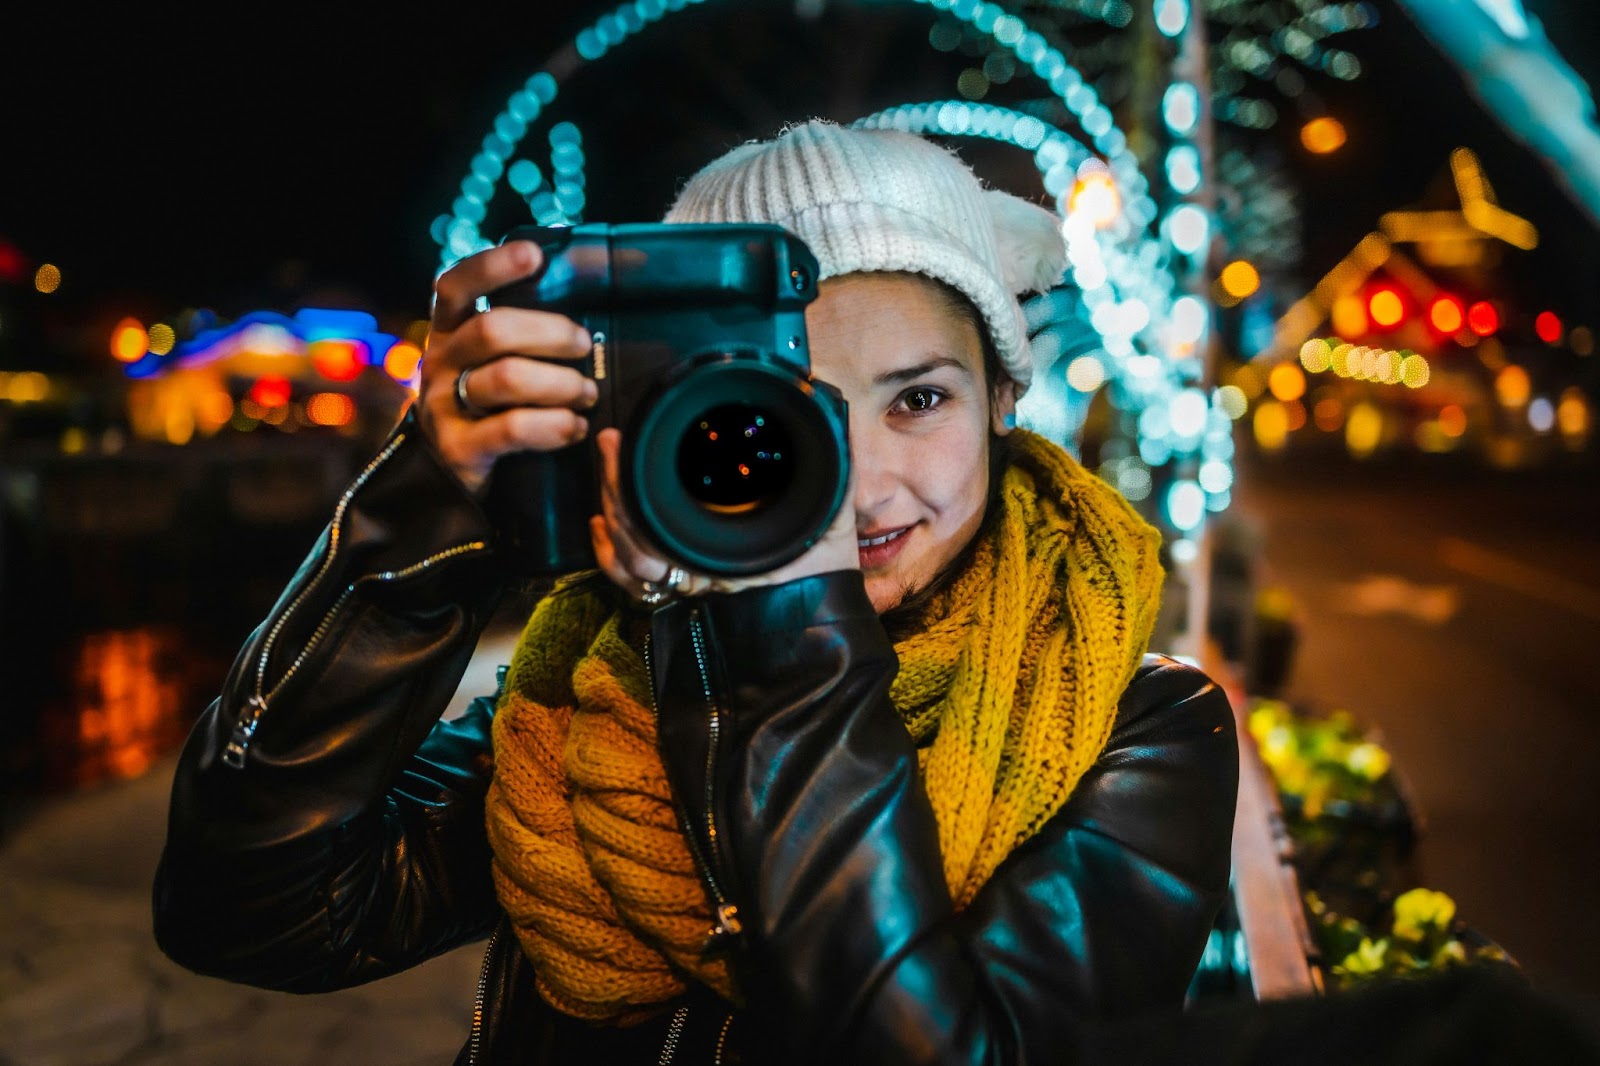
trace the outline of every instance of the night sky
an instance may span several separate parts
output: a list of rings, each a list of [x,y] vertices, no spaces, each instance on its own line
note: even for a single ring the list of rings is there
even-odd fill
[[[260,14],[229,12],[225,25],[160,14],[145,5],[55,13],[34,7],[32,29],[9,34],[0,117],[0,235],[65,272],[60,302],[99,316],[129,312],[151,320],[203,305],[226,315],[313,303],[361,307],[390,316],[424,314],[436,255],[427,224],[449,206],[469,160],[505,99],[556,47],[613,4],[544,2],[487,18],[393,11],[380,18],[279,4]],[[674,17],[568,81],[561,100],[587,133],[591,221],[654,218],[691,169],[733,143],[813,113],[844,119],[908,99],[954,96],[955,59],[931,53],[923,41],[932,13],[916,5],[830,6],[820,20],[801,25],[789,5],[745,1],[736,21],[723,0]],[[1542,166],[1475,106],[1455,72],[1397,9],[1384,2],[1382,28],[1350,35],[1344,44],[1364,60],[1368,73],[1354,85],[1326,82],[1324,96],[1351,128],[1351,145],[1336,158],[1312,160],[1296,146],[1294,122],[1264,137],[1261,148],[1286,158],[1302,182],[1308,272],[1312,281],[1376,223],[1378,213],[1415,202],[1459,143],[1478,150],[1504,205],[1534,219],[1548,239],[1526,273],[1576,312],[1593,311],[1600,286],[1600,234],[1564,197]],[[1583,0],[1528,0],[1568,58],[1594,84],[1600,7]]]

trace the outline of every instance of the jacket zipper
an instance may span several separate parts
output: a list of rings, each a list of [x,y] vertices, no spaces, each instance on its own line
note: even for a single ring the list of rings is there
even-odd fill
[[[690,615],[691,634],[709,714],[709,743],[706,756],[705,813],[704,827],[713,848],[718,834],[714,801],[714,774],[721,723],[720,709],[712,694],[706,664],[699,612],[696,608]],[[684,834],[693,860],[713,899],[714,924],[708,936],[707,947],[719,946],[742,932],[737,906],[724,893],[710,857],[703,850],[695,833],[691,830]],[[647,633],[644,646],[645,665],[652,682],[651,688],[652,710],[658,723],[660,711],[654,697],[652,655],[652,638]]]
[[[685,1026],[689,1009],[688,1005],[684,1004],[674,1011],[660,1056],[658,1058],[658,1066],[671,1066]]]
[[[351,499],[383,462],[387,460],[406,438],[401,433],[366,467],[340,498],[330,529],[328,553],[317,573],[277,619],[264,641],[256,666],[255,691],[248,699],[236,722],[222,756],[223,763],[236,770],[244,767],[249,746],[269,703],[294,675],[325,636],[338,612],[359,587],[371,581],[392,581],[409,577],[447,559],[487,549],[487,541],[474,541],[443,550],[405,568],[364,575],[351,582],[322,618],[305,645],[271,689],[266,688],[266,672],[271,651],[288,619],[320,584],[331,568],[340,545],[343,521]]]
[[[504,926],[497,926],[488,943],[478,979],[469,1040],[468,1066],[475,1066],[480,1051],[490,962]]]

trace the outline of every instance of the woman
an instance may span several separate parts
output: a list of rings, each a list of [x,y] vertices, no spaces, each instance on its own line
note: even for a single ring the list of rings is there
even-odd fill
[[[534,610],[496,700],[479,699],[461,719],[437,723],[504,583],[478,501],[498,455],[582,440],[595,387],[569,365],[590,343],[576,323],[543,310],[474,311],[478,297],[539,268],[537,247],[512,242],[467,259],[439,277],[420,399],[340,503],[328,532],[248,647],[182,755],[155,898],[158,940],[173,958],[199,971],[273,988],[315,992],[375,979],[486,934],[491,938],[463,1062],[1021,1062],[1067,1054],[1099,1020],[1178,1010],[1227,887],[1237,756],[1227,700],[1200,672],[1145,651],[1160,594],[1156,531],[1059,448],[1012,426],[1032,365],[1017,294],[1053,284],[1063,268],[1062,242],[1050,213],[981,184],[953,153],[910,135],[809,122],[729,153],[690,180],[666,220],[780,222],[816,251],[824,280],[806,316],[814,372],[848,399],[853,502],[813,548],[777,572],[729,581],[683,572],[641,540],[615,504],[616,431],[600,434],[609,491],[591,527],[600,571],[563,580]]]

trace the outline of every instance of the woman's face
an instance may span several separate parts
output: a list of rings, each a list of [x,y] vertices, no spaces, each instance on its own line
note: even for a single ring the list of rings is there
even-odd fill
[[[854,504],[860,562],[873,606],[880,614],[924,586],[969,543],[983,520],[989,486],[989,434],[1009,431],[1005,421],[1014,408],[1015,385],[1007,379],[992,394],[984,372],[983,350],[977,325],[957,308],[937,283],[914,273],[859,273],[826,280],[806,314],[814,375],[838,388],[848,402],[851,455],[855,481]]]

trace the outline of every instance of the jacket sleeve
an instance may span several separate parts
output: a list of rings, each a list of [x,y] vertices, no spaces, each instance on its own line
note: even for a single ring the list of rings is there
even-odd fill
[[[663,754],[688,830],[707,859],[713,895],[753,1019],[760,1062],[1010,1063],[1066,1062],[1104,1018],[1179,1009],[1227,888],[1239,756],[1226,695],[1197,670],[1151,655],[1122,699],[1111,742],[1062,811],[1006,859],[969,907],[955,913],[944,879],[934,817],[919,778],[916,751],[886,696],[897,662],[856,573],[846,572],[672,606],[657,613],[652,628]]]
[[[166,955],[196,971],[268,988],[311,992],[356,984],[392,973],[485,933],[495,914],[481,807],[487,781],[489,700],[481,700],[458,720],[439,722],[500,594],[503,578],[489,548],[488,524],[474,502],[435,457],[408,415],[342,496],[332,521],[267,618],[247,641],[219,695],[194,726],[175,768],[167,836],[153,891],[155,937]]]

